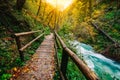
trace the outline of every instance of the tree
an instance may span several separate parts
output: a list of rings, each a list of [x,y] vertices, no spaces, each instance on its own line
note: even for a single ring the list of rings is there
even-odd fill
[[[117,9],[120,9],[120,0],[117,0]]]
[[[47,4],[48,3],[44,2],[44,6],[43,15],[43,19],[44,17],[46,8]]]
[[[17,0],[16,2],[16,6],[17,10],[22,10],[23,7],[26,1],[27,0]]]
[[[39,5],[39,7],[36,15],[38,16],[41,8],[41,5],[42,1],[40,0]]]
[[[92,0],[89,0],[89,13],[91,19],[92,16]]]

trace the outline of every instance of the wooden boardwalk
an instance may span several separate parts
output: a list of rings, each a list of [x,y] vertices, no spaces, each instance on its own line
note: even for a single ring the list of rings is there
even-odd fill
[[[15,79],[18,80],[53,80],[53,79],[55,72],[55,61],[54,54],[55,56],[54,41],[54,36],[55,35],[51,34],[47,36],[46,36],[44,40],[41,44],[39,48],[37,49],[35,54],[33,56],[29,62],[28,60],[28,63],[23,67],[21,72],[20,75]]]
[[[21,68],[17,69],[15,68],[13,69],[15,72],[10,80],[53,80],[53,76],[54,78],[56,64],[55,63],[55,49],[54,44],[55,46],[54,40],[58,40],[56,41],[59,42],[61,47],[63,51],[62,52],[62,59],[60,65],[58,65],[57,64],[58,70],[60,73],[60,79],[63,80],[67,80],[66,72],[67,68],[67,66],[69,58],[70,57],[79,69],[83,74],[85,76],[86,80],[99,80],[99,79],[96,74],[92,71],[91,70],[75,53],[68,48],[61,38],[57,33],[58,32],[54,32],[54,36],[52,33],[50,35],[46,36],[44,40],[41,44],[39,48],[37,49],[35,54],[32,56],[31,60],[29,60],[26,64],[26,65]],[[43,34],[41,34],[23,47],[20,47],[17,43],[18,48],[18,52],[19,50],[21,60],[24,59],[24,56],[22,52],[36,40],[40,38]],[[20,36],[31,34],[38,32],[40,31],[29,31],[31,32],[27,32],[17,33],[15,34],[16,38],[16,42],[20,42],[20,39],[19,41]],[[59,63],[60,62],[56,61],[57,62]],[[55,34],[55,39],[54,37]]]

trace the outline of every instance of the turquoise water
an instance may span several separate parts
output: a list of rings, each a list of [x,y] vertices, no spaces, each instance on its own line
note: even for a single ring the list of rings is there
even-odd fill
[[[117,62],[107,58],[100,54],[96,53],[90,45],[87,45],[83,43],[81,43],[77,41],[70,41],[71,46],[72,46],[76,49],[78,57],[79,56],[83,56],[84,61],[85,61],[89,68],[91,68],[91,70],[92,70],[97,74],[100,79],[101,80],[120,80],[120,63]]]

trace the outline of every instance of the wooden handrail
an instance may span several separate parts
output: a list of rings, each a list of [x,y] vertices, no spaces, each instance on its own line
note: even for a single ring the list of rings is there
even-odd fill
[[[41,30],[38,30],[36,31],[25,32],[19,33],[15,33],[16,38],[17,37],[26,35],[33,34],[39,32],[41,32]]]
[[[70,57],[75,63],[83,74],[86,78],[88,80],[99,80],[99,79],[93,71],[91,71],[91,70],[79,57],[72,51],[68,48],[60,37],[56,32],[54,32],[56,37],[57,37],[62,46],[64,51],[66,52],[62,54],[67,54],[69,57],[70,55]],[[62,66],[62,64],[60,65]],[[61,67],[61,68],[62,68],[63,67]]]
[[[60,43],[63,48],[66,48],[67,47],[64,43],[60,37],[57,33],[58,32],[54,32],[57,37],[58,38]]]
[[[23,47],[21,45],[20,37],[23,36],[33,34],[39,32],[41,32],[41,30],[36,30],[38,31],[31,31],[27,32],[17,33],[14,34],[17,46],[20,56],[21,61],[24,61],[24,56],[23,51],[28,47],[34,42],[40,38],[40,37],[44,35],[44,33],[43,33],[31,41]],[[21,49],[21,47],[22,47],[22,48]]]
[[[44,33],[43,33],[31,41],[23,47],[18,50],[23,51],[28,47],[34,42],[44,35]]]

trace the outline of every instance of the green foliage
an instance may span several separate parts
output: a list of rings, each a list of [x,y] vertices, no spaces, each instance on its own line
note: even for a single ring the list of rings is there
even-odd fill
[[[44,30],[45,35],[49,35],[50,33],[51,32],[49,27],[45,27]]]
[[[39,1],[37,1],[27,0],[24,7],[26,8],[30,11],[32,11],[32,13],[36,14],[39,6],[37,5],[39,5]]]
[[[41,39],[37,41],[32,44],[30,48],[29,46],[29,49],[25,52],[28,52],[28,54],[32,55],[36,52],[35,51],[39,46],[42,41],[40,41]]]
[[[10,76],[7,72],[9,70],[13,68],[14,67],[20,67],[25,65],[25,62],[23,62],[21,60],[17,51],[16,53],[13,52],[13,48],[9,46],[11,45],[10,42],[8,42],[6,41],[7,44],[6,44],[2,42],[1,43],[3,44],[0,44],[0,48],[1,46],[0,51],[0,60],[1,58],[0,67],[0,77],[1,75],[0,80],[7,80],[11,77]],[[34,54],[36,49],[37,49],[40,44],[41,41],[42,43],[43,38],[41,38],[41,39],[33,43],[32,46],[27,49],[24,53],[24,55],[25,61],[29,60],[31,58],[31,54],[32,56]],[[16,43],[11,44],[13,45]],[[15,52],[15,49],[14,50]]]
[[[9,74],[2,74],[4,75],[0,76],[0,80],[7,80],[13,75]]]
[[[107,20],[114,19],[115,15],[115,12],[113,11],[111,12],[110,12],[104,15],[106,16],[104,16]]]
[[[29,50],[28,53],[32,55],[35,53],[33,50]]]
[[[25,52],[24,50],[24,53],[25,61],[30,60],[32,55],[36,52],[35,51],[39,46],[43,39],[42,37],[41,39],[40,39],[32,44],[29,48],[28,46],[28,50],[27,48]]]
[[[66,25],[63,25],[63,26],[60,31],[59,33],[60,35],[64,35],[70,32],[70,26]]]
[[[21,67],[21,66],[25,65],[25,62],[22,62],[20,58],[18,58],[20,57],[16,58],[14,63],[12,64],[15,66]]]
[[[84,76],[80,71],[73,61],[69,60],[67,68],[67,74],[68,80],[86,80]]]
[[[6,49],[6,47],[5,47],[6,45],[3,46],[2,44],[4,43],[0,44],[1,48],[0,48],[0,77],[2,74],[6,73],[6,70],[8,70],[11,69],[11,67],[12,65],[11,64],[13,63],[13,58],[12,57],[15,57],[13,56],[14,53],[12,51],[10,48]],[[7,45],[8,46],[8,45]],[[0,80],[1,80],[1,79]]]
[[[71,59],[69,59],[67,67],[67,76],[68,80],[87,80],[85,78],[78,68],[75,64]],[[58,57],[61,64],[62,56],[62,49],[58,49]]]
[[[62,55],[62,49],[58,48],[60,49],[56,49],[58,50],[58,56],[57,54],[59,62],[61,63]],[[54,76],[54,80],[59,80],[60,78],[60,74],[58,70],[56,69],[55,75]],[[56,63],[56,65],[57,65],[57,64]]]
[[[59,80],[60,78],[60,74],[58,70],[56,70],[54,77],[54,79],[52,80]]]
[[[120,24],[116,23],[112,26],[119,32],[120,30]]]
[[[62,49],[60,49],[62,48],[58,49],[58,56],[57,54],[59,62],[61,63],[62,57]]]

